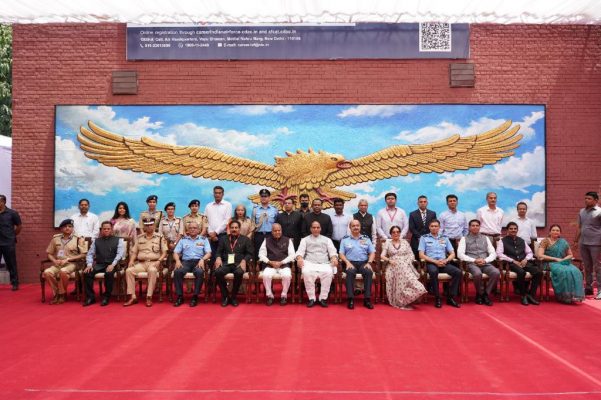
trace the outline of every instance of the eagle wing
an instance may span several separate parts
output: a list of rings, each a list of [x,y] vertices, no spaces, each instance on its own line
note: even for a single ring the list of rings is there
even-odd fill
[[[89,129],[81,125],[78,137],[81,147],[87,157],[96,160],[105,165],[138,172],[178,174],[210,179],[235,181],[247,184],[254,184],[276,188],[280,187],[280,180],[272,165],[230,155],[208,147],[194,146],[178,146],[161,143],[146,137],[135,139],[124,137],[102,129],[92,122],[88,121]]]
[[[520,128],[519,124],[511,127],[512,121],[508,120],[497,128],[480,134],[463,137],[459,135],[454,135],[446,139],[427,144],[413,145],[400,145],[392,146],[366,156],[351,160],[352,167],[339,170],[329,175],[325,182],[333,186],[341,186],[411,174],[436,172],[440,173],[461,170],[493,164],[502,159],[514,155],[513,150],[518,147],[522,135],[517,133]]]

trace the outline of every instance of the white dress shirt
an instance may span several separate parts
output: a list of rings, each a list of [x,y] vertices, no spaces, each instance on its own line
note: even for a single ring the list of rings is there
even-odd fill
[[[497,243],[496,253],[498,258],[501,260],[510,262],[511,263],[517,263],[516,261],[504,254],[504,245],[502,240],[499,240]],[[526,257],[525,255],[525,260],[532,260],[533,258],[533,254],[531,249],[529,245],[527,244],[530,242],[526,242],[525,251]]]
[[[74,232],[76,236],[85,237],[90,237],[94,239],[98,237],[99,233],[100,226],[98,217],[93,213],[89,212],[85,215],[79,214],[74,214],[71,218],[74,222]]]
[[[409,228],[406,214],[403,209],[396,207],[393,209],[384,208],[377,213],[376,220],[376,224],[378,236],[381,239],[391,238],[389,231],[392,226],[399,226],[401,229],[401,238],[405,238]]]
[[[477,218],[481,224],[480,229],[480,233],[491,235],[500,235],[501,233],[503,216],[504,214],[503,210],[497,207],[493,210],[488,207],[489,206],[484,206],[477,210]]]
[[[532,238],[537,239],[537,233],[536,226],[534,221],[526,217],[522,219],[518,217],[512,221],[518,225],[518,231],[517,235],[523,239],[528,246],[531,242]]]
[[[205,208],[204,214],[208,221],[208,233],[214,232],[218,235],[226,232],[227,223],[232,216],[232,207],[230,203],[223,200],[218,203],[214,202],[208,203]]]
[[[351,215],[343,214],[339,215],[335,213],[331,215],[331,219],[333,227],[332,239],[337,241],[341,241],[345,236],[350,235],[349,223],[353,220]]]
[[[287,264],[295,260],[295,252],[293,242],[290,238],[288,248],[288,256],[281,261],[282,264]],[[270,261],[267,255],[267,249],[266,240],[263,241],[258,254],[259,260],[264,263],[268,264]]]

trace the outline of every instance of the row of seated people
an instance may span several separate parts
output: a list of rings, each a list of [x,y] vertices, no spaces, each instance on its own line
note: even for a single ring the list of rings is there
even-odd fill
[[[158,283],[159,300],[162,300],[162,286],[165,281],[171,297],[171,285],[175,286],[175,307],[183,304],[183,282],[187,275],[194,280],[194,291],[190,305],[196,306],[206,274],[205,294],[207,298],[215,284],[220,287],[223,306],[238,305],[237,296],[242,281],[247,282],[247,302],[252,291],[258,292],[259,284],[264,284],[268,306],[274,303],[271,281],[275,278],[283,283],[280,304],[287,304],[288,290],[292,286],[292,298],[301,299],[303,284],[308,296],[308,308],[318,304],[326,308],[332,282],[336,301],[341,302],[343,282],[346,287],[348,309],[354,308],[354,280],[359,276],[365,283],[364,306],[373,309],[371,288],[375,286],[374,301],[387,299],[390,305],[409,310],[429,290],[435,297],[435,307],[442,307],[438,281],[450,281],[446,291],[448,304],[459,307],[455,297],[462,291],[462,301],[467,301],[467,287],[470,280],[475,284],[477,304],[492,305],[491,294],[501,282],[507,300],[509,282],[516,279],[523,304],[539,304],[536,295],[541,277],[546,276],[548,300],[549,282],[553,285],[556,297],[563,302],[581,301],[584,297],[581,271],[570,263],[571,253],[566,241],[560,238],[560,227],[552,226],[549,235],[538,248],[537,255],[544,263],[534,264],[532,250],[516,235],[518,226],[508,225],[508,237],[498,242],[496,252],[489,238],[479,233],[479,220],[470,221],[470,232],[458,244],[459,264],[455,259],[455,250],[448,239],[438,235],[439,223],[435,220],[430,223],[430,233],[420,238],[419,251],[421,262],[416,264],[408,243],[400,238],[401,228],[393,226],[390,231],[392,237],[383,244],[379,262],[375,262],[375,247],[369,237],[361,235],[359,221],[353,220],[350,224],[351,234],[343,239],[338,252],[330,239],[320,235],[321,225],[316,221],[311,224],[311,235],[303,239],[296,253],[290,240],[282,236],[280,226],[275,223],[272,234],[263,243],[259,251],[259,269],[254,266],[252,245],[247,237],[239,235],[240,224],[236,221],[230,222],[230,234],[221,240],[213,260],[209,244],[205,237],[198,235],[198,225],[192,224],[188,235],[179,242],[173,253],[169,254],[164,238],[154,232],[154,220],[144,221],[144,232],[130,251],[126,249],[127,242],[112,235],[112,225],[102,224],[100,238],[90,244],[72,235],[73,224],[70,219],[61,222],[62,233],[54,237],[47,249],[48,257],[41,270],[42,297],[46,280],[53,289],[54,297],[50,304],[59,304],[65,301],[69,280],[80,280],[86,292],[85,306],[95,303],[94,281],[105,282],[101,305],[109,304],[115,277],[121,282],[125,281],[129,298],[125,306],[136,304],[136,281],[147,280],[146,306],[152,306],[152,296]],[[315,293],[315,283],[318,278],[321,287],[318,299]],[[85,269],[76,269],[85,257]],[[227,283],[228,279],[233,281],[230,291]]]

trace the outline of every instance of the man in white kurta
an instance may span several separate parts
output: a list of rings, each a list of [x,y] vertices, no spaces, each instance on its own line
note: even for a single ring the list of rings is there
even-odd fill
[[[316,279],[320,278],[321,287],[319,297],[319,305],[323,307],[328,307],[327,298],[332,280],[337,271],[338,260],[337,253],[332,240],[324,236],[320,235],[321,229],[319,222],[313,221],[310,227],[311,234],[301,240],[296,256],[297,264],[302,270],[304,282],[309,301],[306,306],[310,308],[314,306],[316,301],[315,286]]]

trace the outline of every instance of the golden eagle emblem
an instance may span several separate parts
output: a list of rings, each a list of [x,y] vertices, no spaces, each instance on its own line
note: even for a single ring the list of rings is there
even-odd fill
[[[271,165],[225,153],[209,147],[197,146],[180,146],[161,143],[146,137],[134,139],[115,134],[101,128],[89,120],[88,127],[81,126],[78,138],[80,145],[86,156],[105,165],[138,172],[178,174],[217,180],[226,180],[274,188],[271,199],[273,204],[280,208],[286,198],[295,198],[302,193],[307,193],[311,199],[320,198],[330,206],[333,198],[338,197],[347,200],[354,198],[355,194],[336,189],[337,187],[418,173],[442,173],[490,165],[514,154],[512,150],[518,147],[522,135],[517,133],[520,125],[512,126],[512,121],[508,120],[496,128],[480,134],[463,137],[457,134],[445,139],[427,144],[409,145],[394,145],[365,156],[347,161],[343,155],[320,151],[316,152],[311,149],[307,152],[299,150],[294,153],[286,152],[287,157],[275,157],[275,164]],[[260,202],[257,194],[248,198],[255,203]]]

